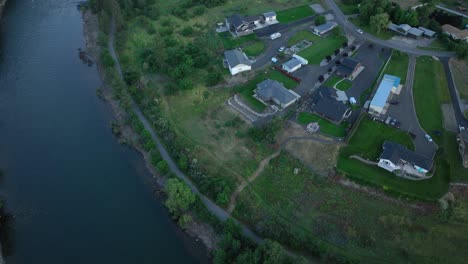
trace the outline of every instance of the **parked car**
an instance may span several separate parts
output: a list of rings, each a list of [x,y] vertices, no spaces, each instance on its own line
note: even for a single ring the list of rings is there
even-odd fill
[[[278,33],[274,33],[270,35],[270,39],[273,40],[281,37],[281,33],[277,32]]]
[[[389,102],[389,104],[393,105],[397,105],[400,103],[397,101],[393,100]]]
[[[278,61],[279,60],[275,57],[272,57],[271,60],[275,65]]]
[[[356,28],[356,32],[360,34],[363,34],[364,32],[362,30],[358,28],[357,30]]]
[[[433,141],[430,135],[426,134],[425,133],[425,137],[429,142],[433,142]]]
[[[279,52],[283,52],[285,49],[285,47],[283,46],[278,49]]]

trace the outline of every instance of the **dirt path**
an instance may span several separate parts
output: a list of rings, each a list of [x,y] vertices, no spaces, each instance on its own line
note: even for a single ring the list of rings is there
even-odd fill
[[[247,181],[244,181],[239,185],[231,196],[227,212],[232,213],[235,208],[236,204],[236,200],[238,196],[248,184],[254,181],[263,171],[270,161],[271,160],[279,156],[281,150],[276,151],[276,152],[262,160],[254,173],[249,177]]]

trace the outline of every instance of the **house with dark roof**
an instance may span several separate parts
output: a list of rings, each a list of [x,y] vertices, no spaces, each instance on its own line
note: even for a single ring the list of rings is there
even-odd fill
[[[432,169],[433,160],[418,154],[408,149],[404,146],[400,144],[393,142],[389,141],[385,141],[382,146],[383,150],[378,160],[377,165],[385,170],[407,176],[411,176],[417,178],[424,178],[428,172]]]
[[[334,28],[338,26],[339,25],[335,22],[327,22],[323,24],[315,27],[313,30],[315,34],[321,36],[332,30]]]
[[[269,79],[267,79],[257,84],[257,88],[254,91],[254,97],[259,100],[266,105],[271,105],[271,104],[275,105],[280,108],[285,108],[296,102],[300,97],[297,93],[284,87],[283,84],[277,81]]]
[[[311,98],[310,110],[314,113],[336,124],[341,123],[344,119],[349,117],[352,112],[351,108],[346,105],[344,101],[341,101],[338,94],[336,89],[324,86],[323,86],[316,90],[312,95]]]
[[[359,69],[361,66],[360,62],[354,59],[349,57],[345,57],[338,66],[337,69],[336,74],[342,77],[347,78],[354,79],[355,75],[356,74],[357,74]]]
[[[465,129],[460,132],[457,139],[459,144],[459,152],[462,158],[462,163],[465,168],[468,168],[468,130]]]
[[[251,66],[252,64],[251,62],[243,52],[237,49],[233,49],[235,50],[228,50],[224,52],[225,60],[226,63],[230,71],[231,75],[235,75],[241,72],[251,70]]]
[[[271,11],[272,12],[266,12],[261,15],[253,16],[242,16],[238,14],[234,14],[226,18],[226,25],[229,30],[235,36],[240,36],[249,34],[253,33],[254,30],[258,29],[274,24],[278,23],[276,18],[277,16],[275,12]]]

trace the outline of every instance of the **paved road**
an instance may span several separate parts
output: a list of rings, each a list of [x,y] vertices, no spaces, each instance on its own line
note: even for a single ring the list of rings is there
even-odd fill
[[[148,130],[156,144],[157,147],[162,157],[168,164],[170,169],[177,177],[185,182],[193,192],[198,195],[211,213],[221,220],[224,221],[230,218],[239,224],[244,235],[257,243],[261,243],[263,239],[258,236],[251,230],[247,226],[232,218],[230,214],[203,195],[191,181],[177,166],[169,154],[152,127],[132,98],[132,109],[143,124],[146,130]],[[117,55],[114,48],[114,38],[115,26],[112,22],[109,36],[108,47],[111,55],[115,62],[116,69],[121,79],[123,79],[121,68]]]
[[[464,18],[468,19],[468,15],[465,14],[451,9],[445,7],[440,5],[436,5],[436,7],[445,11],[451,13],[455,15],[464,17]]]
[[[367,33],[360,34],[355,31],[358,27],[353,24],[347,20],[347,18],[333,0],[324,0],[331,10],[332,9],[335,14],[336,21],[344,28],[347,33],[352,35],[358,39],[364,39],[371,42],[385,47],[399,50],[408,53],[418,55],[424,55],[442,57],[451,57],[456,54],[453,52],[433,51],[427,50],[422,50],[404,45],[405,44],[391,43],[386,40],[379,39],[371,34]]]
[[[464,117],[463,112],[461,109],[458,94],[456,89],[456,85],[453,78],[449,63],[449,58],[440,58],[441,63],[442,63],[447,80],[448,85],[451,99],[452,101],[452,105],[457,123],[457,124],[466,127],[464,128],[468,128],[468,120]]]

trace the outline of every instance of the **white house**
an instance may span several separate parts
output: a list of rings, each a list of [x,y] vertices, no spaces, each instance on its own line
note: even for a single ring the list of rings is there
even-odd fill
[[[233,49],[235,50],[228,50],[224,52],[226,62],[230,71],[231,75],[235,75],[241,72],[247,71],[251,70],[252,66],[251,68],[252,63],[251,62],[243,52],[237,49]]]
[[[292,57],[296,59],[300,60],[302,65],[306,65],[308,64],[308,60],[296,54],[293,54]]]
[[[277,20],[277,16],[275,12],[271,11],[272,12],[268,12],[263,14],[263,18],[265,22],[272,22]]]
[[[288,61],[282,65],[282,69],[289,73],[291,73],[302,67],[302,62],[299,60],[295,58],[292,58],[292,59]]]

